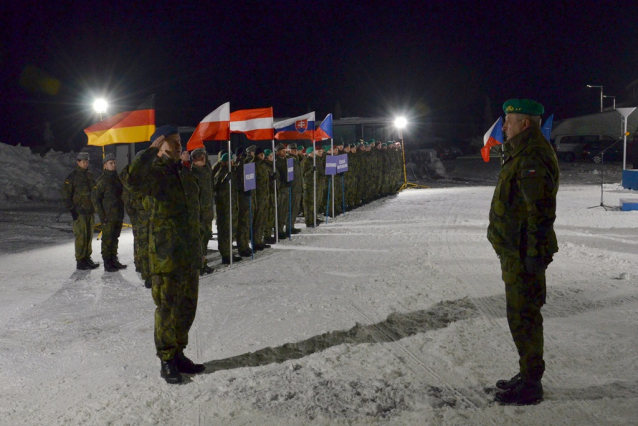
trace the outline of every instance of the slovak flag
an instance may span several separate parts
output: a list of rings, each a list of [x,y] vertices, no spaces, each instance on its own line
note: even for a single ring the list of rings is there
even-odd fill
[[[273,129],[273,107],[263,108],[241,110],[230,113],[230,129],[231,133],[244,133],[249,140],[272,140],[274,136]]]
[[[216,140],[228,140],[230,137],[230,103],[228,102],[219,107],[208,115],[199,123],[187,144],[187,150],[191,151],[195,149],[204,147],[203,141]]]
[[[332,139],[333,135],[332,114],[328,114],[326,117],[315,131],[315,140],[319,141],[328,139]]]
[[[484,146],[481,150],[482,156],[485,162],[489,162],[490,155],[490,151],[492,147],[503,143],[504,140],[502,126],[503,128],[503,120],[501,116],[491,127],[484,136]]]
[[[300,116],[274,123],[275,135],[275,139],[285,140],[304,139],[314,140],[315,128],[315,112],[313,112]]]
[[[554,115],[552,114],[546,121],[542,126],[541,131],[543,135],[547,140],[549,142],[551,137],[551,133]]]

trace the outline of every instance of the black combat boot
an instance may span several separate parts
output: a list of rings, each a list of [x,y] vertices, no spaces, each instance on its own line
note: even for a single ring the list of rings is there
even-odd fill
[[[184,354],[182,350],[176,352],[174,359],[176,368],[180,373],[189,374],[198,374],[204,372],[206,368],[203,364],[195,364],[188,358]]]
[[[104,263],[104,267],[105,271],[110,272],[116,272],[119,270],[113,263],[113,262],[112,258],[103,258]]]
[[[276,239],[273,237],[265,237],[264,239],[264,243],[269,244],[274,244],[276,243]]]
[[[252,255],[252,254],[251,250],[242,250],[241,252],[240,250],[238,254],[243,257],[251,257]]]
[[[280,232],[278,235],[279,240],[283,240],[288,238],[288,235],[286,233]]]
[[[117,256],[116,256],[112,258],[112,264],[118,269],[126,269],[127,267],[127,265],[121,264]]]
[[[271,248],[271,245],[267,244],[263,243],[265,244],[256,244],[254,248],[255,248],[256,251],[261,251],[267,248]]]
[[[167,383],[172,384],[182,383],[182,377],[176,366],[175,359],[167,361],[161,361],[161,377],[165,379]]]
[[[146,278],[148,279],[145,279],[145,283],[144,284],[147,289],[151,289],[152,287],[152,282],[150,278]]]
[[[89,270],[93,269],[86,261],[86,259],[81,259],[83,260],[77,261],[77,266],[75,267],[79,270]]]
[[[100,265],[99,263],[95,263],[91,258],[86,258],[85,261],[89,266],[91,269],[95,269],[99,267]]]
[[[496,383],[496,387],[499,389],[504,390],[508,390],[516,386],[522,379],[522,377],[520,373],[518,373],[510,379],[508,380],[498,380]]]
[[[200,270],[200,276],[202,276],[214,272],[214,269],[207,265],[204,265]]]
[[[230,258],[228,257],[222,257],[222,264],[230,264]],[[233,256],[232,259],[233,262],[238,262],[242,260],[242,258],[237,256]]]
[[[504,405],[534,405],[540,403],[543,399],[543,388],[540,380],[524,380],[522,379],[513,387],[505,391],[496,394],[494,400]]]
[[[293,228],[292,227],[291,232],[294,236],[294,234],[298,234],[302,231],[301,230],[296,228]]]

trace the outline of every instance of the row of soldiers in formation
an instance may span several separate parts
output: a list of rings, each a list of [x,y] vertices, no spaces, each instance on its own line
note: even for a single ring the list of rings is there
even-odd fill
[[[213,235],[212,223],[216,218],[219,249],[224,265],[249,256],[292,234],[300,232],[295,226],[296,219],[302,212],[306,227],[318,226],[322,215],[339,214],[379,198],[396,193],[402,184],[403,170],[399,143],[361,142],[354,144],[336,143],[332,146],[319,143],[307,148],[293,144],[278,144],[273,152],[253,145],[244,150],[239,147],[231,159],[225,149],[221,151],[217,163],[212,166],[205,148],[196,149],[189,154],[184,152],[181,159],[191,172],[190,177],[197,182],[200,213],[200,229],[202,252],[201,274],[213,272],[205,258],[208,243]],[[150,289],[149,254],[149,197],[127,185],[130,166],[126,166],[118,176],[115,158],[111,153],[103,159],[104,173],[96,180],[88,169],[89,154],[81,151],[77,158],[78,166],[67,178],[63,187],[63,195],[67,209],[71,212],[76,240],[77,269],[93,269],[100,266],[90,258],[95,212],[99,216],[102,233],[102,255],[105,270],[112,272],[127,267],[119,262],[117,252],[125,210],[131,219],[134,237],[134,258],[136,268]],[[348,171],[334,176],[326,175],[326,155],[348,154]],[[244,191],[244,164],[255,163],[256,186],[254,190]],[[293,161],[293,179],[288,183],[288,163],[290,157]],[[236,241],[239,257],[232,254],[232,241]]]

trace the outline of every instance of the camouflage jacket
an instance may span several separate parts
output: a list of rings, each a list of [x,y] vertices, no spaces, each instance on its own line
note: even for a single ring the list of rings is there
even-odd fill
[[[203,221],[212,220],[214,216],[214,209],[213,181],[212,168],[207,158],[205,165],[201,167],[193,165],[192,168],[192,175],[197,181],[199,192],[200,216]]]
[[[99,177],[95,186],[93,187],[91,195],[92,202],[100,220],[102,223],[111,222],[122,222],[124,215],[124,205],[122,197],[123,187],[122,183],[116,171],[104,170],[103,174]]]
[[[528,129],[513,138],[509,143],[512,148],[505,158],[495,190],[489,215],[488,239],[499,256],[530,257],[550,256],[558,251],[557,241],[553,226],[556,216],[556,196],[559,185],[559,168],[555,153],[551,146],[542,135],[539,129]]]
[[[270,176],[272,172],[272,163],[270,163],[266,160],[262,160],[257,158],[255,162],[256,164],[255,168],[256,178],[256,195],[259,205],[263,205],[263,204],[268,202],[268,200],[271,196],[271,185]]]
[[[140,211],[144,210],[143,201],[143,195],[139,193],[133,191],[129,188],[128,183],[129,171],[130,165],[126,165],[120,174],[120,179],[123,185],[122,198],[124,205],[124,207],[129,216],[132,218],[140,213]]]
[[[149,216],[149,257],[151,274],[180,274],[199,269],[201,264],[199,189],[191,171],[180,162],[157,157],[158,148],[147,148],[130,166],[128,183],[133,190],[143,193],[148,190],[145,201]]]
[[[92,189],[95,185],[95,179],[92,173],[87,169],[77,166],[67,177],[62,188],[62,194],[65,207],[70,211],[75,210],[78,214],[87,215],[92,215],[95,211],[91,199],[91,193]]]

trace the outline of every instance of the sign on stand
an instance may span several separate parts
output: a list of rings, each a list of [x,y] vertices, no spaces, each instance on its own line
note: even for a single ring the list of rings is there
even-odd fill
[[[256,180],[255,167],[255,163],[245,163],[243,168],[244,174],[244,191],[248,191],[251,190],[256,189]]]

